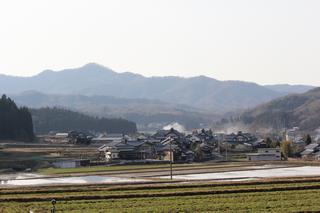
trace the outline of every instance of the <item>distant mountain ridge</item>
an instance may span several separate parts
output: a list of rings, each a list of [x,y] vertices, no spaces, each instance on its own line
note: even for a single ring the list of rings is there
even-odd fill
[[[49,70],[44,71],[37,75],[30,77],[17,77],[0,75],[0,93],[17,94],[30,90],[44,92],[48,94],[83,95],[95,95],[112,96],[122,98],[144,99],[157,100],[178,104],[183,104],[220,113],[233,110],[253,107],[262,103],[287,94],[289,93],[276,91],[254,83],[235,81],[219,81],[215,79],[203,76],[189,78],[173,77],[152,77],[148,78],[141,75],[135,74],[129,72],[123,73],[118,73],[106,67],[92,63],[79,68],[62,70],[57,72]]]
[[[177,105],[187,105],[192,107],[209,111],[215,114],[220,114],[231,111],[242,109],[248,109],[282,96],[293,93],[300,93],[312,88],[312,86],[296,85],[274,85],[262,86],[254,83],[238,81],[221,81],[204,76],[200,76],[188,78],[176,77],[172,76],[166,77],[145,77],[141,75],[128,72],[122,73],[118,73],[108,68],[98,64],[90,63],[81,67],[72,69],[67,69],[60,71],[45,70],[37,75],[29,77],[20,77],[0,75],[0,92],[7,94],[17,94],[32,90],[48,94],[69,95],[104,96],[111,96],[116,98],[153,100],[160,101]]]
[[[291,94],[295,93],[300,94],[298,93],[303,93],[315,88],[317,87],[306,85],[295,85],[283,84],[279,84],[277,85],[265,85],[265,87],[278,92]]]

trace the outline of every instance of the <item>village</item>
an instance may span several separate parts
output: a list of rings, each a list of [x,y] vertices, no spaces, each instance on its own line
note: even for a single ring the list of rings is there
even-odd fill
[[[189,133],[183,133],[173,128],[166,130],[160,130],[152,134],[142,133],[138,133],[134,135],[116,134],[87,134],[80,132],[73,131],[66,133],[51,133],[47,135],[38,136],[39,142],[59,146],[63,146],[68,145],[79,150],[88,150],[84,153],[83,151],[66,154],[67,153],[62,151],[56,154],[55,158],[51,162],[50,166],[61,168],[69,168],[93,165],[110,165],[158,163],[181,163],[204,162],[213,161],[217,162],[228,161],[276,161],[287,160],[289,157],[297,159],[308,160],[320,160],[320,148],[319,141],[316,137],[302,134],[297,127],[286,131],[282,136],[273,136],[267,137],[263,135],[247,133],[240,131],[231,134],[215,133],[210,129],[203,129],[195,130]]]

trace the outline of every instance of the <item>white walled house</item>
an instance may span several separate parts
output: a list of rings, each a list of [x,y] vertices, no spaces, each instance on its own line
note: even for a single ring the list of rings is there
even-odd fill
[[[281,153],[280,148],[262,148],[257,150],[259,151],[256,153],[247,154],[247,159],[250,161],[280,161],[281,159]]]

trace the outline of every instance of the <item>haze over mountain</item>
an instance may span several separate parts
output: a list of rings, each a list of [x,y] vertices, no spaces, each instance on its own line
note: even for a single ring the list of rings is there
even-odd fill
[[[109,96],[96,96],[74,95],[61,95],[45,94],[33,91],[29,91],[16,95],[11,95],[20,106],[27,106],[33,108],[48,107],[57,107],[72,110],[99,117],[114,118],[124,118],[136,122],[139,130],[152,130],[161,128],[169,123],[178,122],[189,129],[196,128],[200,128],[202,124],[207,126],[220,117],[219,115],[207,112],[204,110],[184,105],[179,105],[161,101],[142,99],[133,99],[117,98]]]
[[[304,85],[295,85],[283,84],[280,84],[276,85],[265,85],[265,87],[275,91],[278,92],[290,94],[295,93],[304,93],[310,90],[315,88],[314,86]]]
[[[82,95],[97,95],[110,96],[122,98],[141,99],[158,100],[176,104],[182,104],[211,111],[217,113],[221,113],[233,110],[249,108],[287,94],[291,92],[287,87],[284,91],[280,89],[269,88],[253,83],[237,81],[220,81],[209,77],[201,76],[188,78],[174,77],[152,77],[148,78],[141,75],[135,74],[129,72],[119,73],[98,64],[91,63],[79,68],[62,70],[58,72],[49,70],[44,71],[37,75],[30,77],[17,77],[4,75],[0,75],[0,92],[10,94],[18,94],[30,90],[43,92],[47,94]]]
[[[316,88],[314,89],[302,94],[289,95],[272,101],[257,107],[242,114],[241,119],[244,123],[249,125],[253,128],[265,128],[282,129],[286,128],[299,127],[301,130],[312,131],[320,128],[320,88]]]

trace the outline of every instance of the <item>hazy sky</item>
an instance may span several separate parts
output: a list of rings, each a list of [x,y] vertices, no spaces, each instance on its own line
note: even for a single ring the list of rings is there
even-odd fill
[[[205,75],[222,80],[243,80],[256,82],[261,84],[280,83],[311,84],[320,86],[320,0],[254,0],[250,1],[240,0],[99,0],[0,0],[0,73],[27,76],[34,75],[45,69],[59,70],[64,68],[77,67],[89,62],[97,62],[120,72],[129,71],[149,76],[158,76],[171,75],[186,76]]]

